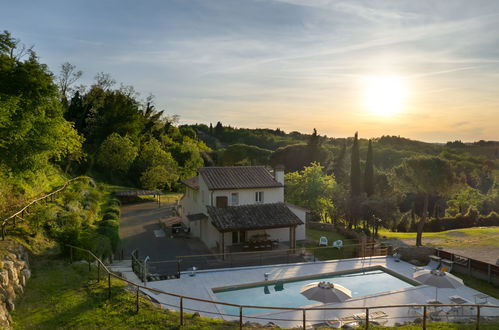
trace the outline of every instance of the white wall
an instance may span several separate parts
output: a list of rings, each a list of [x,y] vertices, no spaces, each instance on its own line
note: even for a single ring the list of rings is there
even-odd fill
[[[183,222],[187,227],[191,227],[191,233],[194,229],[198,231],[198,228],[194,228],[191,222],[187,219],[187,215],[192,214],[201,213],[205,213],[206,209],[200,203],[201,197],[200,192],[193,189],[189,187],[186,187],[186,191],[181,199],[179,203],[181,207],[180,211],[180,215],[182,218]],[[193,231],[193,235],[199,236],[199,233],[194,233]]]
[[[303,209],[302,208],[291,204],[287,204],[288,208],[305,224],[297,226],[296,231],[296,240],[304,240],[306,239],[306,235],[305,228],[307,211]]]
[[[204,219],[199,221],[201,226],[200,227],[201,234],[200,235],[201,240],[206,244],[208,248],[216,248],[217,246],[217,242],[221,239],[220,234],[216,228],[212,225],[210,220],[208,219]]]
[[[276,203],[284,201],[284,188],[265,188],[245,189],[223,190],[217,190],[213,191],[213,206],[216,206],[216,196],[225,196],[228,198],[229,206],[235,206],[231,204],[231,193],[239,193],[239,201],[238,205],[245,205],[256,204],[255,197],[255,193],[259,191],[263,192],[263,203]],[[211,201],[211,195],[210,197],[210,203]]]
[[[284,188],[267,188],[245,189],[221,190],[209,191],[207,186],[202,177],[199,176],[198,181],[199,187],[198,191],[186,186],[186,193],[180,202],[183,211],[181,215],[186,225],[191,227],[191,232],[193,236],[200,237],[205,244],[210,248],[215,248],[221,238],[219,232],[211,223],[209,219],[199,221],[189,222],[186,217],[189,214],[203,213],[207,215],[206,205],[216,205],[216,196],[226,196],[231,207],[231,193],[239,193],[239,201],[238,205],[244,205],[255,204],[255,192],[260,191],[264,193],[263,203],[273,203],[284,202]],[[267,229],[267,233],[271,235],[271,239],[278,239],[283,242],[289,242],[289,228]],[[295,214],[305,223],[306,219],[306,211],[301,208],[292,205],[288,205],[291,211]],[[296,240],[303,240],[306,238],[305,231],[305,225],[301,225],[296,227]],[[224,234],[225,245],[228,246],[232,244],[232,235],[230,232]],[[248,231],[246,236],[248,240],[250,236],[263,231]]]

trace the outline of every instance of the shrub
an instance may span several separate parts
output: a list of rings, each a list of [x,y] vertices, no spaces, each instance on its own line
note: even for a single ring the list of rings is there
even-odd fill
[[[114,220],[103,220],[98,223],[99,227],[112,227],[119,228],[119,222]]]
[[[118,215],[114,213],[107,213],[103,216],[102,220],[114,220],[118,221],[119,219],[119,215]]]
[[[110,243],[110,247],[112,252],[116,250],[120,240],[119,233],[119,226],[110,225],[106,224],[104,224],[98,228],[97,232],[102,235],[109,239]]]
[[[105,213],[113,213],[119,216],[120,214],[120,210],[119,206],[115,205],[111,205],[113,206],[109,206],[105,209]]]
[[[85,231],[81,233],[80,238],[79,246],[83,248],[87,249],[93,252],[97,257],[102,258],[109,258],[112,254],[112,243],[110,239],[105,235],[91,231]]]
[[[115,198],[111,198],[107,203],[107,206],[121,206],[121,203],[119,199]]]

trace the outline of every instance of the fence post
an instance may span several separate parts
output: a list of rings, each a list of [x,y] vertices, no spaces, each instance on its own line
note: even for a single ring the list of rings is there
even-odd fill
[[[139,313],[139,286],[137,286],[136,297],[136,313]]]
[[[180,325],[182,326],[184,325],[183,310],[183,297],[180,297]]]
[[[239,328],[242,329],[243,327],[243,308],[244,307],[240,306],[239,317]]]
[[[108,273],[108,299],[112,298],[111,297],[111,276],[109,272]]]
[[[303,309],[303,329],[306,329],[306,311],[307,310]]]
[[[365,319],[366,325],[366,330],[369,329],[369,308],[366,308],[366,321]]]
[[[181,266],[181,260],[179,259],[177,259],[177,278],[180,278]]]
[[[423,330],[426,330],[426,324],[427,318],[426,320],[427,314],[427,307],[425,304],[423,307]]]
[[[476,329],[478,330],[480,326],[480,305],[475,306],[477,307],[477,312],[476,325]]]
[[[70,246],[70,264],[72,264],[73,260],[73,248],[74,247]]]
[[[488,283],[491,283],[491,274],[492,276],[491,268],[491,264],[488,264]]]

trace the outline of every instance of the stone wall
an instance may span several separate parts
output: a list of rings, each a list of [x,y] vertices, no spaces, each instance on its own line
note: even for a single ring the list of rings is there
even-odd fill
[[[429,263],[429,255],[436,255],[436,251],[434,248],[421,246],[422,247],[398,247],[395,252],[397,252],[401,255],[401,259],[405,261],[413,261],[417,260],[421,265]]]
[[[22,245],[12,241],[4,241],[0,247],[0,328],[5,329],[10,329],[12,321],[10,314],[15,308],[14,302],[15,298],[24,292],[24,288],[31,274],[29,267],[27,250]]]

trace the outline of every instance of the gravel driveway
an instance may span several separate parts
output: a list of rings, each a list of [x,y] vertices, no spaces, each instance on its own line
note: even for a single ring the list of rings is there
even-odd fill
[[[159,208],[157,203],[153,202],[146,202],[142,203],[123,205],[121,209],[120,235],[121,241],[119,250],[123,249],[124,259],[131,259],[130,254],[136,248],[139,252],[139,258],[143,259],[148,255],[151,262],[169,260],[174,260],[177,256],[199,254],[205,254],[212,253],[199,239],[193,238],[171,238],[162,231],[158,223],[158,219],[172,216],[171,205],[163,204]],[[171,263],[169,264],[151,264],[150,271],[161,273],[168,270],[169,273],[173,267],[176,271],[176,264]]]

